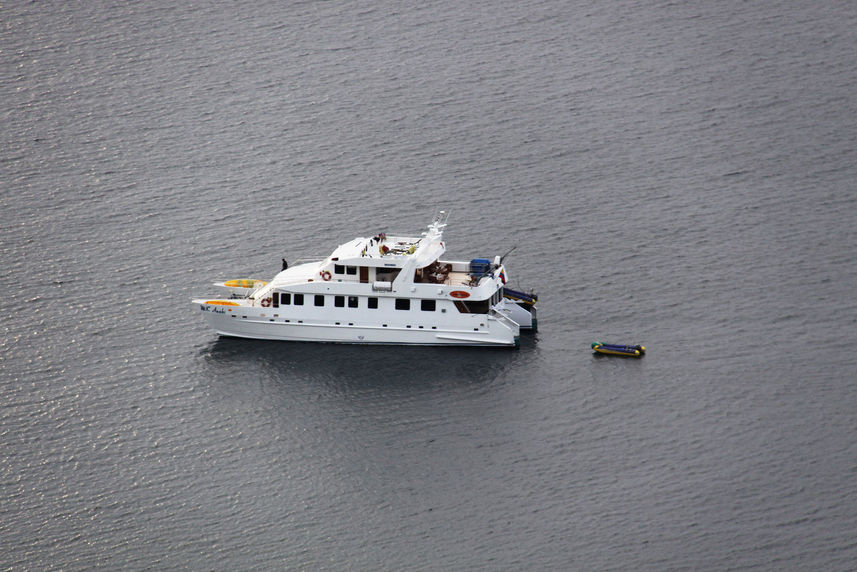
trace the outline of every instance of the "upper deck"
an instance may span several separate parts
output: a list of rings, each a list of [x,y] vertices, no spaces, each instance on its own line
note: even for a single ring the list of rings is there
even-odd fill
[[[264,297],[277,288],[303,286],[306,291],[319,289],[319,282],[326,283],[325,292],[336,285],[337,291],[348,285],[367,284],[377,291],[400,292],[407,286],[417,288],[424,297],[431,291],[423,289],[429,285],[442,285],[465,288],[474,299],[489,298],[500,285],[494,283],[503,270],[499,261],[479,271],[474,271],[469,262],[446,261],[440,258],[446,250],[442,239],[446,216],[442,211],[420,236],[394,235],[379,234],[371,237],[359,237],[340,245],[327,257],[301,261],[281,272],[266,286],[256,291],[252,297]],[[441,291],[430,295],[446,295]],[[354,293],[361,289],[350,288]]]
[[[445,246],[442,240],[443,229],[446,225],[446,214],[442,210],[420,237],[380,234],[367,238],[356,238],[349,242],[338,246],[325,262],[335,262],[341,264],[358,264],[362,266],[374,267],[402,268],[409,266],[418,269],[424,268],[436,262],[445,251]]]

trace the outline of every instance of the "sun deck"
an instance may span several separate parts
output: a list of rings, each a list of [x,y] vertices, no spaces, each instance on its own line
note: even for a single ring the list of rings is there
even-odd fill
[[[360,258],[385,258],[411,255],[415,253],[423,238],[387,236],[382,233],[373,237],[365,238],[357,238],[347,243],[338,246],[331,255],[331,258],[342,260]]]
[[[415,275],[414,283],[425,283],[443,285],[458,285],[465,286],[474,284],[471,274],[465,271],[452,271],[453,264],[448,263],[436,263],[423,269],[418,269]]]

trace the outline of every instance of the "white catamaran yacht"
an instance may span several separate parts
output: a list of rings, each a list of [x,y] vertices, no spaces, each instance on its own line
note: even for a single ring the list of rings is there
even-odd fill
[[[491,259],[478,258],[467,261],[451,261],[440,259],[446,250],[442,235],[449,215],[441,211],[420,237],[388,236],[383,233],[370,238],[357,238],[336,248],[330,256],[319,260],[302,260],[283,270],[270,281],[243,279],[216,283],[229,292],[224,297],[194,299],[193,303],[219,335],[254,339],[376,344],[495,346],[518,346],[520,329],[536,329],[536,295],[505,288],[508,277],[501,255]]]

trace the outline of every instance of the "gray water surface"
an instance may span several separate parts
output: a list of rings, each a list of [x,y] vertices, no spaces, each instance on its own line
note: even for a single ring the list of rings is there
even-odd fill
[[[856,249],[857,169],[857,5],[844,2],[622,2],[326,3],[13,2],[0,8],[0,240],[3,321],[0,337],[0,568],[12,570],[78,569],[655,570],[692,569],[847,570],[857,558],[857,458]],[[273,276],[284,258],[323,254],[356,236],[421,231],[437,206],[452,212],[446,240],[451,258],[493,257],[517,246],[506,260],[511,284],[539,292],[540,329],[517,350],[353,347],[217,339],[189,302],[220,279]],[[596,357],[588,347],[594,341],[646,344],[649,353],[640,361]]]

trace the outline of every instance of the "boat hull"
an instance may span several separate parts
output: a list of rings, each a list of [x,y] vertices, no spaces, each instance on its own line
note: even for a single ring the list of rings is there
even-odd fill
[[[519,326],[501,315],[473,315],[469,320],[470,328],[407,324],[370,325],[338,320],[296,320],[273,316],[273,312],[255,308],[248,312],[246,308],[232,308],[197,302],[209,326],[220,336],[267,340],[379,345],[468,346],[518,347],[519,342]]]

